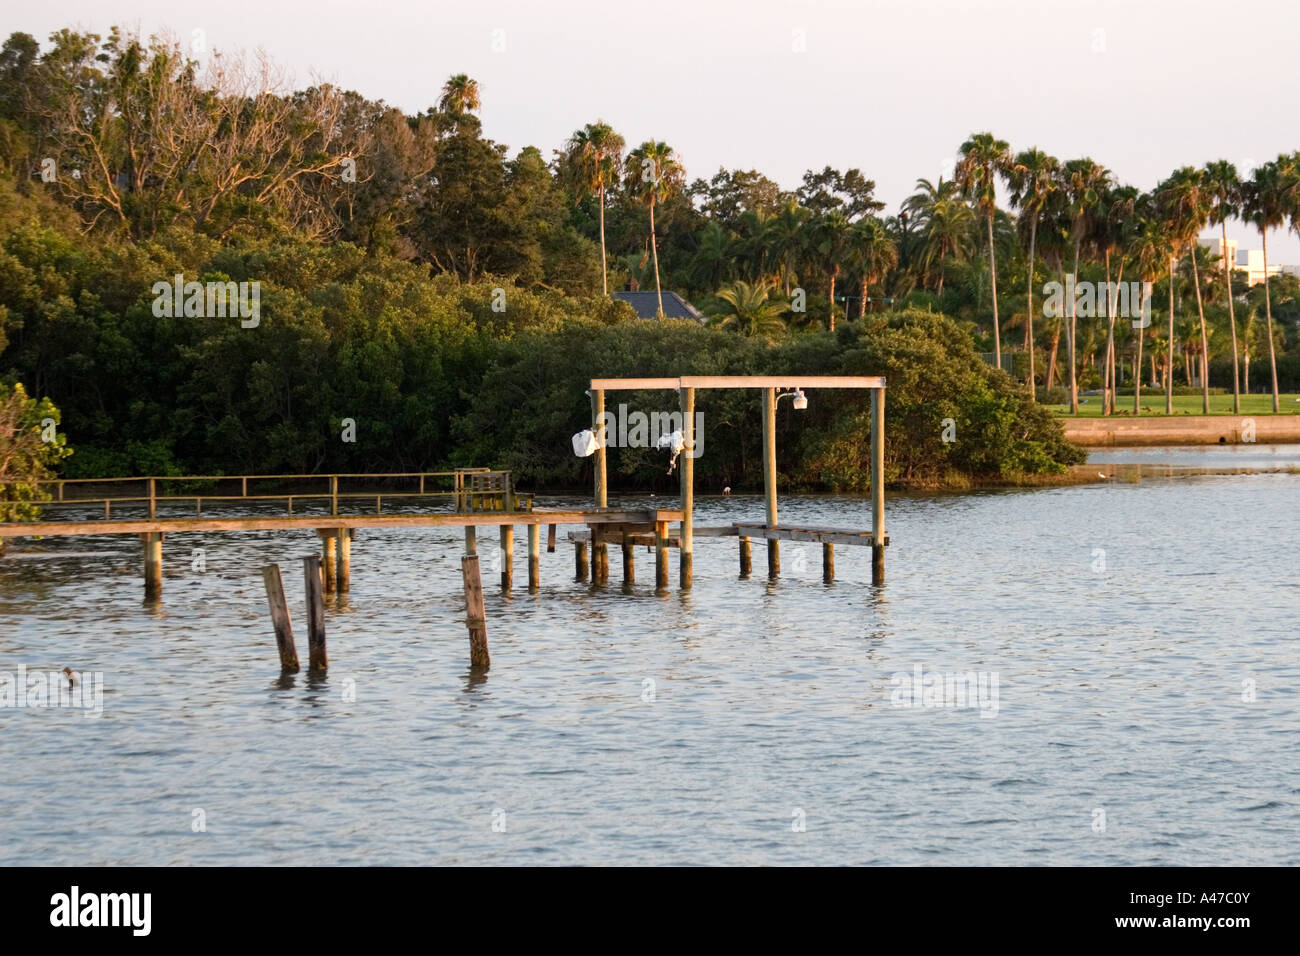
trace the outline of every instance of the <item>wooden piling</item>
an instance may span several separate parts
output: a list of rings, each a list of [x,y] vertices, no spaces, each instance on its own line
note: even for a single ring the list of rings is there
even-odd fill
[[[684,445],[679,461],[682,515],[679,549],[679,589],[690,590],[693,582],[693,482],[695,445],[694,422],[695,390],[692,386],[679,389],[679,397]]]
[[[514,530],[513,525],[501,525],[499,543],[501,554],[501,586],[504,591],[511,590],[513,583],[513,544]]]
[[[476,526],[468,524],[465,528],[465,555],[473,555],[477,554],[476,536]]]
[[[634,556],[634,545],[631,536],[625,532],[622,537],[621,548],[622,554],[623,584],[628,585],[635,583]]]
[[[350,589],[350,557],[352,529],[338,529],[338,569],[337,588],[340,593],[347,593]]]
[[[575,580],[581,582],[587,582],[589,575],[587,548],[586,543],[582,541],[575,541]]]
[[[776,477],[775,424],[776,392],[775,388],[763,388],[762,393],[763,452],[764,458],[763,468],[766,520],[767,527],[777,527],[778,520]],[[780,571],[779,542],[770,538],[767,543],[769,578],[779,577]]]
[[[871,393],[871,426],[870,433],[871,455],[872,529],[872,585],[884,584],[885,545],[886,531],[885,527],[884,458],[884,407],[885,397],[883,388],[872,388]]]
[[[596,508],[607,508],[607,473],[606,446],[607,439],[604,426],[605,400],[604,390],[596,389],[591,392],[593,422],[592,427],[598,446],[594,454],[594,501]],[[592,582],[596,584],[605,584],[608,579],[608,556],[606,543],[593,533],[591,543]]]
[[[337,532],[334,528],[318,532],[322,540],[322,548],[323,592],[327,595],[335,594],[337,587]]]
[[[529,590],[536,593],[540,586],[540,526],[536,524],[528,524],[528,549],[529,553],[528,564]]]
[[[547,529],[547,553],[554,553],[556,549],[556,524],[548,524]]]
[[[300,670],[294,639],[290,615],[284,593],[280,569],[277,563],[262,568],[263,577],[280,659],[283,672],[295,673]]]
[[[835,575],[834,550],[834,544],[830,542],[823,542],[822,548],[823,562],[823,579],[825,583],[829,583],[833,582]]]
[[[743,536],[739,538],[739,553],[740,575],[741,579],[746,579],[750,577],[752,572],[752,565],[751,542],[749,537]]]
[[[669,583],[669,522],[656,522],[656,589],[661,592],[667,590]]]
[[[326,643],[321,558],[318,554],[304,557],[304,578],[307,608],[309,656],[309,670],[325,670],[328,666]]]
[[[462,567],[464,590],[466,602],[466,621],[469,637],[471,670],[487,670],[490,666],[490,660],[487,636],[484,597],[481,581],[479,559],[478,555],[467,555],[462,557]]]
[[[145,600],[157,600],[161,598],[162,584],[162,548],[163,534],[159,532],[141,534],[144,556]]]

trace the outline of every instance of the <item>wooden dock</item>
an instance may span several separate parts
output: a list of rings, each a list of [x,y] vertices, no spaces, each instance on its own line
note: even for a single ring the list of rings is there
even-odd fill
[[[351,543],[358,528],[463,528],[467,554],[477,553],[477,528],[497,526],[503,555],[502,587],[513,586],[513,535],[516,525],[528,528],[530,589],[540,586],[540,527],[548,526],[548,550],[553,550],[556,525],[578,525],[619,535],[663,528],[666,554],[668,524],[683,520],[680,509],[535,508],[533,496],[515,491],[510,473],[485,469],[463,469],[458,471],[392,474],[204,476],[49,481],[52,500],[40,503],[46,514],[37,522],[0,523],[0,538],[94,535],[134,535],[142,541],[146,600],[161,598],[163,541],[166,534],[288,530],[311,532],[322,541],[322,585],[326,594],[350,590]],[[282,514],[247,514],[200,517],[203,504],[256,508],[277,505],[285,508]],[[70,511],[103,508],[105,518],[60,517]],[[383,490],[347,491],[347,484],[385,485]],[[384,502],[402,504],[406,513],[384,513]],[[161,512],[195,508],[195,515],[170,516]],[[449,480],[453,487],[443,490],[430,485]],[[302,514],[304,503],[320,513]],[[592,575],[599,584],[608,569]],[[312,485],[327,487],[326,491],[310,491]],[[268,491],[268,483],[282,487]]]

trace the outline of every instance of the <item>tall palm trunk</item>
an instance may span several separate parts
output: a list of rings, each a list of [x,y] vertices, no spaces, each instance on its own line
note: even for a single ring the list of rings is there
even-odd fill
[[[1116,371],[1114,361],[1115,357],[1114,346],[1114,314],[1117,303],[1113,298],[1113,287],[1111,283],[1110,262],[1110,251],[1107,249],[1105,256],[1106,284],[1107,292],[1106,305],[1108,321],[1108,333],[1104,360],[1103,393],[1103,415],[1109,415],[1113,413],[1116,401],[1115,386]]]
[[[1231,268],[1228,262],[1226,238],[1226,217],[1222,224],[1222,239],[1221,252],[1223,253],[1225,277],[1227,285],[1227,293],[1233,355],[1233,380],[1234,414],[1240,414],[1239,361],[1231,278]]]
[[[1070,319],[1067,331],[1067,348],[1069,367],[1070,397],[1070,408],[1071,414],[1078,415],[1078,397],[1075,352],[1075,347],[1077,331],[1076,320],[1076,296],[1072,290],[1070,306]],[[1074,250],[1074,282],[1077,286],[1079,276],[1078,269],[1081,239],[1076,238]]]
[[[660,316],[663,316],[662,293],[660,282],[659,266],[657,256],[657,245],[655,225],[655,204],[653,196],[650,203],[650,218],[652,251],[656,283],[658,302],[658,311]]]
[[[838,266],[830,273],[830,307],[828,315],[829,331],[835,332],[835,316],[834,312],[836,279],[838,271]]]
[[[859,321],[865,317],[868,286],[868,278],[864,276],[861,281],[861,294],[859,314]]]
[[[1036,402],[1035,364],[1035,353],[1033,329],[1033,289],[1035,258],[1035,250],[1037,214],[1031,222],[1031,234],[1029,248],[1029,257],[1027,287],[1026,344],[1029,359],[1028,372],[1028,382],[1030,390],[1030,402]]]
[[[603,294],[608,297],[608,281],[605,230],[605,186],[602,180],[599,191],[600,208],[599,213],[600,239],[602,263],[602,278]]]
[[[996,367],[1001,368],[1000,337],[1000,327],[998,311],[996,259],[993,232],[993,212],[990,208],[987,218],[991,281],[995,358]]]
[[[1167,370],[1166,381],[1166,415],[1172,415],[1172,399],[1174,332],[1174,273],[1175,259],[1171,256],[1169,262],[1169,281],[1168,342],[1166,366]]]
[[[1279,396],[1271,314],[1271,307],[1269,286],[1266,231],[1261,229],[1261,236],[1263,251],[1264,276],[1266,307],[1267,333],[1269,348],[1270,364],[1272,372],[1273,407],[1274,414],[1279,412]]]
[[[1201,346],[1201,358],[1200,362],[1203,394],[1203,414],[1209,415],[1208,370],[1208,344],[1201,292],[1199,284],[1199,274],[1196,259],[1196,244],[1194,239],[1190,254],[1191,256],[1199,318]]]

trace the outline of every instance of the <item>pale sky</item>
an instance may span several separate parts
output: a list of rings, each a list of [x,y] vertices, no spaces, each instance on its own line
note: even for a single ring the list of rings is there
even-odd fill
[[[968,133],[990,129],[1017,150],[1035,145],[1064,160],[1089,154],[1126,182],[1147,189],[1178,166],[1225,158],[1242,168],[1300,148],[1300,131],[1294,122],[1300,6],[1292,0],[1261,0],[1235,6],[1222,0],[771,0],[472,0],[465,2],[208,0],[65,0],[9,7],[3,32],[23,30],[43,41],[59,26],[105,32],[113,22],[148,34],[165,28],[186,43],[198,28],[214,50],[262,48],[305,85],[314,75],[412,112],[434,104],[446,76],[463,71],[480,81],[484,134],[517,150],[535,144],[548,156],[578,126],[603,117],[633,145],[653,136],[676,148],[691,178],[712,176],[719,166],[755,168],[792,189],[807,168],[862,168],[892,213],[919,177],[938,178]],[[1270,262],[1300,263],[1300,239],[1270,235]],[[1258,248],[1258,234],[1232,222],[1228,232],[1246,248]]]

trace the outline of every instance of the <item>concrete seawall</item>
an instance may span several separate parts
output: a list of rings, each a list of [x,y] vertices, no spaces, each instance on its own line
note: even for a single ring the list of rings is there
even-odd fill
[[[1171,445],[1238,444],[1247,442],[1250,422],[1254,425],[1254,442],[1262,444],[1287,443],[1300,443],[1300,415],[1218,416],[1186,416],[1135,418],[1126,417],[1062,419],[1065,436],[1071,442],[1088,447]]]

